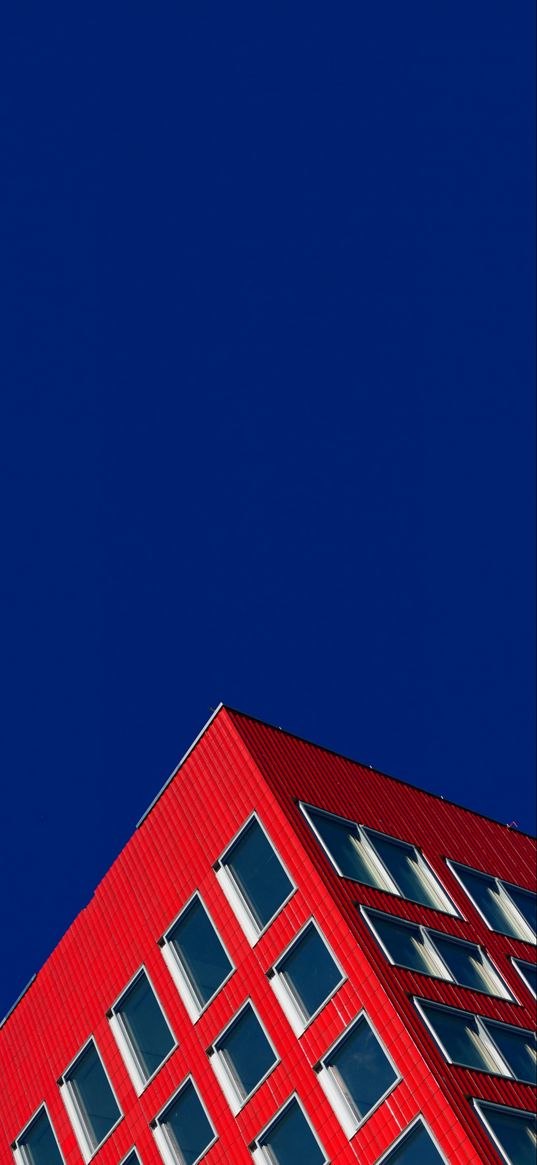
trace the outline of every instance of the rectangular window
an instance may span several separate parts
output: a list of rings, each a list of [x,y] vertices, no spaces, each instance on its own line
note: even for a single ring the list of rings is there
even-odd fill
[[[377,1165],[444,1165],[445,1158],[443,1157],[422,1120],[418,1119],[412,1126],[380,1160]]]
[[[252,946],[295,891],[295,887],[256,815],[250,818],[237,837],[227,849],[215,867],[220,883]]]
[[[339,1119],[346,1134],[350,1138],[385,1098],[399,1080],[400,1076],[373,1029],[367,1017],[363,1013],[321,1060],[318,1067],[319,1080]]]
[[[293,1096],[267,1128],[256,1140],[253,1155],[256,1165],[303,1165],[327,1165],[327,1158],[321,1145],[311,1127],[297,1098]]]
[[[209,1051],[214,1069],[234,1113],[238,1112],[243,1105],[266,1078],[278,1062],[278,1057],[250,1001],[248,1002],[216,1041]]]
[[[306,805],[301,805],[302,811],[340,876],[386,891],[437,910],[453,914],[457,912],[433,871],[419,850],[411,844],[386,836],[352,821]]]
[[[208,914],[200,896],[196,893],[161,940],[163,954],[191,1019],[195,1021],[212,1000],[234,971],[234,966]]]
[[[165,1165],[195,1165],[215,1142],[217,1137],[191,1077],[189,1077],[153,1123],[154,1134]]]
[[[422,1000],[415,1000],[418,1009],[448,1060],[463,1067],[513,1078],[526,1083],[535,1083],[536,1057],[536,1038],[534,1033],[521,1028],[491,1020],[485,1017]]]
[[[14,1149],[17,1165],[63,1165],[63,1161],[55,1135],[45,1106],[43,1106],[33,1118],[15,1143]]]
[[[344,981],[345,976],[314,920],[310,920],[300,932],[275,965],[269,977],[276,995],[296,1034],[300,1035]]]
[[[110,1011],[111,1026],[136,1089],[139,1094],[177,1045],[146,972],[143,968]]]
[[[65,1074],[61,1081],[62,1094],[70,1117],[77,1134],[82,1153],[86,1161],[93,1155],[119,1121],[122,1115],[95,1043],[92,1038]]]
[[[399,966],[431,976],[442,978],[475,991],[507,999],[513,998],[506,985],[494,967],[484,950],[477,945],[383,913],[362,907],[362,913],[391,962]]]
[[[535,919],[537,896],[529,891],[506,882],[498,878],[449,860],[448,865],[456,876],[477,909],[491,930],[528,942],[535,943],[537,935],[537,925]]]
[[[534,1113],[481,1101],[473,1101],[476,1110],[495,1146],[500,1152],[507,1165],[534,1165],[537,1158],[537,1119]]]
[[[519,959],[513,958],[512,961],[516,969],[534,995],[537,996],[537,965]]]

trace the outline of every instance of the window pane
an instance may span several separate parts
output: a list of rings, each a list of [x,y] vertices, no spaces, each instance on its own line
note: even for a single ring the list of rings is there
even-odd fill
[[[443,1009],[422,1003],[421,1007],[449,1057],[454,1063],[481,1071],[505,1073],[499,1060],[482,1035],[475,1017],[465,1013]]]
[[[68,1075],[67,1082],[72,1092],[78,1108],[92,1148],[96,1148],[102,1142],[119,1118],[120,1112],[95,1046],[90,1044]]]
[[[325,1158],[297,1101],[293,1101],[286,1108],[283,1114],[271,1127],[260,1142],[269,1152],[274,1165],[296,1165],[300,1162],[309,1165],[323,1165]]]
[[[333,816],[308,808],[307,813],[342,875],[356,881],[378,888],[385,889],[386,885],[381,873],[372,865],[361,840],[358,826],[353,823],[344,821]]]
[[[275,1062],[275,1054],[251,1006],[248,1005],[222,1039],[216,1044],[217,1052],[221,1053],[242,1098],[246,1098],[266,1075]]]
[[[535,1165],[537,1141],[537,1120],[533,1113],[522,1114],[503,1107],[490,1106],[483,1104],[480,1108],[484,1117],[498,1140],[511,1165]]]
[[[118,1009],[118,1014],[125,1029],[141,1071],[146,1081],[153,1075],[174,1046],[174,1041],[170,1030],[146,975],[142,974],[128,992]]]
[[[430,975],[448,977],[439,960],[435,959],[433,954],[425,943],[422,933],[417,925],[407,925],[387,916],[382,918],[378,914],[370,917],[372,925],[395,963],[406,968]]]
[[[518,938],[522,937],[520,925],[509,908],[509,905],[501,895],[500,888],[495,878],[482,873],[454,865],[464,886],[492,929],[498,932]]]
[[[506,889],[508,893],[534,933],[537,933],[537,895],[529,891],[522,888],[507,884]]]
[[[529,987],[533,994],[537,996],[537,965],[518,960],[513,960],[517,969]]]
[[[277,964],[277,973],[281,973],[305,1018],[309,1019],[315,1014],[341,981],[342,974],[316,928],[313,924],[309,924],[290,952]]]
[[[362,1018],[353,1028],[349,1035],[324,1062],[337,1082],[348,1103],[359,1120],[363,1119],[393,1085],[398,1077],[366,1020]]]
[[[447,936],[441,936],[436,933],[432,937],[432,941],[447,965],[455,981],[459,984],[468,988],[502,995],[506,995],[506,990],[490,962],[484,957],[477,946],[459,942]]]
[[[25,1162],[29,1165],[62,1165],[62,1159],[46,1112],[43,1109],[32,1123],[31,1127],[19,1142],[19,1147]]]
[[[224,864],[231,869],[235,880],[259,928],[263,929],[281,907],[290,894],[293,886],[259,823],[254,819],[247,827],[224,860]]]
[[[419,1121],[411,1131],[396,1147],[385,1160],[385,1165],[443,1165],[443,1160],[425,1127]]]
[[[172,1147],[177,1152],[179,1165],[193,1165],[207,1148],[214,1138],[214,1133],[193,1085],[189,1082],[182,1090],[177,1098],[164,1115],[160,1123],[168,1135]]]
[[[139,1159],[137,1153],[133,1150],[122,1164],[123,1165],[139,1165]]]
[[[537,1084],[536,1065],[537,1040],[533,1033],[520,1030],[512,1026],[497,1024],[487,1020],[486,1026],[513,1074],[518,1080],[528,1083]]]
[[[231,972],[232,966],[200,899],[196,897],[168,936],[168,940],[175,950],[200,1005],[204,1006],[213,996]]]
[[[403,897],[437,909],[445,906],[432,873],[419,859],[414,847],[400,841],[379,836],[365,830],[372,844],[384,863]]]

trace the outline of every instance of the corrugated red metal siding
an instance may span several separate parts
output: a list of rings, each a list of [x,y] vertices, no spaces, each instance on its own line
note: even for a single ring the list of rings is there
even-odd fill
[[[389,978],[375,948],[360,929],[349,889],[333,876],[290,798],[296,794],[332,807],[350,806],[344,787],[356,768],[319,752],[222,710],[131,840],[0,1031],[0,1165],[12,1163],[10,1145],[41,1103],[46,1101],[67,1165],[80,1165],[81,1157],[56,1081],[92,1033],[101,1052],[125,1116],[95,1157],[97,1165],[116,1165],[135,1143],[143,1165],[161,1165],[149,1124],[182,1080],[191,1072],[218,1133],[218,1140],[203,1160],[209,1165],[240,1165],[252,1160],[247,1146],[293,1091],[299,1094],[333,1165],[373,1164],[419,1111],[423,1112],[452,1165],[478,1165],[479,1161],[498,1163],[486,1139],[465,1133],[466,1115],[458,1116],[460,1084],[442,1082],[438,1057],[431,1052],[417,1023],[412,1028],[401,1002],[405,989]],[[349,1143],[311,1068],[364,1005],[405,1078]],[[211,866],[255,807],[298,886],[296,892],[253,949],[249,946]],[[195,1025],[190,1021],[156,943],[196,888],[200,891],[237,969]],[[346,982],[298,1041],[284,1017],[265,974],[310,915],[314,914],[348,974]],[[105,1014],[142,962],[146,966],[180,1045],[140,1097],[136,1096]],[[252,998],[282,1060],[235,1119],[217,1082],[205,1050],[248,997]]]
[[[256,762],[274,790],[291,823],[387,991],[485,1160],[498,1161],[467,1098],[471,1096],[534,1111],[536,1091],[530,1086],[448,1065],[419,1018],[410,997],[414,995],[445,1003],[526,1028],[535,1028],[535,1000],[511,963],[510,955],[535,963],[535,946],[491,932],[445,862],[447,857],[535,891],[536,857],[535,840],[472,812],[240,714],[230,713]],[[461,919],[407,902],[396,896],[343,879],[336,874],[296,804],[297,799],[308,802],[419,846],[462,915]],[[390,966],[356,907],[358,902],[484,945],[512,991],[516,1002],[497,999],[429,977]]]

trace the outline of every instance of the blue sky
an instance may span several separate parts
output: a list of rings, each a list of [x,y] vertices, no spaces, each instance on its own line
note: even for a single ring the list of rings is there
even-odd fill
[[[177,760],[220,699],[526,830],[534,829],[534,270],[534,5],[477,1],[447,5],[386,2],[376,5],[228,7],[222,5],[13,7],[3,15],[2,58],[2,348],[2,762],[1,931],[6,941],[0,996],[2,1014],[81,908]]]

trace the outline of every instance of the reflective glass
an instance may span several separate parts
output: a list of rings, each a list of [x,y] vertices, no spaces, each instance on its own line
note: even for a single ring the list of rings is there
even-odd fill
[[[169,933],[168,940],[175,950],[200,1006],[204,1006],[213,996],[231,972],[232,966],[215,930],[200,899],[196,897]]]
[[[529,987],[533,994],[537,996],[537,965],[519,960],[513,960],[517,969]]]
[[[62,1160],[55,1137],[50,1124],[46,1111],[43,1109],[34,1120],[26,1133],[17,1144],[27,1165],[63,1165]]]
[[[408,899],[437,909],[445,906],[433,875],[424,862],[420,860],[414,847],[394,839],[379,836],[375,833],[365,830],[366,834],[394,880],[402,896]]]
[[[419,1121],[387,1157],[382,1165],[443,1165],[443,1159],[423,1124]]]
[[[411,924],[405,924],[392,917],[376,915],[371,915],[371,923],[395,964],[429,975],[434,975],[447,978],[447,974],[426,944],[419,926]]]
[[[530,927],[537,934],[537,895],[528,890],[508,884],[506,884],[506,890]]]
[[[214,1133],[194,1087],[189,1081],[161,1119],[160,1123],[167,1135],[178,1161],[178,1165],[194,1165],[214,1139]]]
[[[251,912],[258,927],[262,929],[267,925],[289,896],[293,888],[291,882],[267,837],[257,821],[253,819],[245,829],[224,860],[224,865],[231,870],[235,881]]]
[[[394,1084],[397,1078],[395,1071],[366,1020],[362,1018],[353,1027],[350,1033],[324,1062],[334,1078],[358,1120],[363,1120]]]
[[[147,1080],[153,1075],[174,1046],[174,1040],[146,974],[142,973],[134,983],[117,1009],[117,1013],[124,1028],[143,1077]]]
[[[282,975],[306,1020],[310,1019],[315,1014],[341,981],[343,976],[315,926],[310,923],[290,951],[276,966],[277,973]]]
[[[455,939],[435,933],[431,938],[434,944],[447,966],[454,980],[462,986],[479,991],[505,996],[507,992],[500,978],[489,961],[476,945],[459,942]]]
[[[101,1143],[116,1123],[121,1114],[95,1046],[92,1042],[79,1058],[67,1076],[67,1083],[72,1092],[91,1146],[94,1150]]]
[[[529,938],[525,928],[518,919],[504,893],[502,894],[500,885],[494,877],[453,864],[454,868],[468,893],[493,930],[517,938]],[[514,902],[513,888],[509,887],[509,893]]]
[[[323,1165],[325,1157],[298,1103],[294,1099],[286,1108],[283,1114],[271,1127],[259,1143],[269,1151],[271,1161],[276,1165]]]
[[[216,1044],[217,1052],[221,1054],[243,1100],[247,1097],[267,1074],[275,1062],[275,1054],[252,1008],[249,1004],[242,1012],[236,1021]]]
[[[523,1082],[533,1084],[537,1083],[536,1065],[537,1049],[537,1039],[533,1033],[518,1029],[511,1025],[498,1024],[488,1020],[485,1025],[515,1078]]]
[[[480,1030],[475,1016],[422,1003],[421,1007],[448,1056],[453,1062],[462,1066],[478,1070],[505,1074],[505,1070],[482,1034]]]
[[[537,1120],[534,1114],[530,1112],[523,1114],[504,1107],[482,1104],[478,1109],[492,1130],[511,1165],[535,1165],[537,1145]]]
[[[335,863],[343,876],[377,888],[386,889],[386,883],[381,871],[373,867],[361,840],[359,826],[308,807],[307,814]]]

